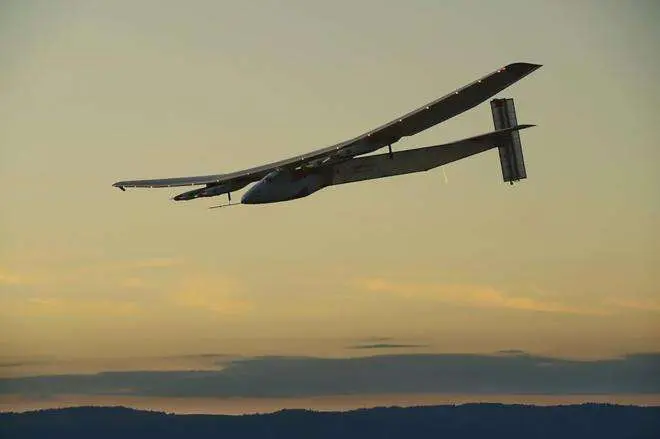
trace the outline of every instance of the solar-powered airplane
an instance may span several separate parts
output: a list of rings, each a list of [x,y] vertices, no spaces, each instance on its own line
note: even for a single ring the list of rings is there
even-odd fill
[[[498,147],[503,180],[511,183],[527,177],[518,131],[535,125],[518,125],[513,99],[494,99],[490,102],[495,131],[446,144],[431,146],[392,153],[392,144],[407,136],[412,136],[474,107],[538,69],[542,65],[527,63],[511,63],[455,91],[375,129],[343,142],[284,160],[232,173],[187,177],[123,181],[112,184],[122,190],[128,187],[149,188],[188,186],[204,186],[178,195],[172,199],[179,201],[227,194],[229,202],[218,207],[245,204],[271,203],[302,198],[328,186],[424,171]],[[242,197],[240,203],[231,203],[231,193],[243,188],[252,183],[256,183]],[[357,157],[385,147],[390,148],[386,154]]]

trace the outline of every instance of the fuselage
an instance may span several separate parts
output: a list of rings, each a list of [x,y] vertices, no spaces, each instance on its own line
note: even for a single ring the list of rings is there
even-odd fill
[[[243,196],[241,200],[241,204],[260,204],[277,202],[291,200],[307,196],[331,184],[331,167],[320,167],[322,168],[287,170],[288,169],[277,170],[270,173],[247,191]]]
[[[368,141],[362,141],[348,148],[338,150],[337,154],[326,157],[316,162],[311,162],[305,167],[293,170],[285,169],[276,170],[268,174],[245,193],[241,200],[241,204],[261,204],[292,200],[307,196],[327,186],[332,184],[332,174],[334,165],[359,155],[366,154],[380,149],[384,145]]]

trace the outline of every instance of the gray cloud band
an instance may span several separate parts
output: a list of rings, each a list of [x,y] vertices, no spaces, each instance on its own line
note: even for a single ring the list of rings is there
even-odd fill
[[[453,354],[387,355],[358,358],[259,357],[229,361],[224,369],[216,371],[149,371],[107,372],[90,375],[60,375],[0,379],[0,394],[16,394],[44,396],[62,394],[113,394],[147,396],[192,397],[285,397],[359,394],[438,393],[509,394],[515,393],[572,394],[599,394],[660,393],[660,354],[636,354],[620,358],[589,361],[578,361],[535,356],[513,351],[490,355]]]

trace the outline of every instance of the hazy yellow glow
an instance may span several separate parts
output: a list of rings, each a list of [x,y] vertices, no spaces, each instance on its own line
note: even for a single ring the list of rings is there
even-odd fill
[[[0,185],[3,189],[0,223],[0,351],[3,359],[48,358],[103,358],[110,369],[112,359],[206,353],[254,354],[359,355],[345,348],[360,339],[379,336],[428,345],[424,352],[487,352],[511,348],[564,356],[600,356],[660,349],[660,190],[657,109],[660,104],[657,5],[652,2],[583,1],[578,4],[550,1],[469,2],[397,1],[274,2],[80,1],[2,1],[0,25]],[[190,175],[232,171],[330,144],[361,133],[514,60],[541,63],[545,66],[501,95],[515,97],[520,122],[539,124],[522,134],[529,179],[512,188],[502,184],[496,151],[446,166],[447,184],[440,171],[332,188],[291,203],[207,211],[215,201],[171,202],[176,190],[115,190],[110,184],[123,179]],[[492,130],[489,108],[484,105],[443,125],[395,145],[397,149],[435,144]],[[154,361],[149,368],[171,367]]]

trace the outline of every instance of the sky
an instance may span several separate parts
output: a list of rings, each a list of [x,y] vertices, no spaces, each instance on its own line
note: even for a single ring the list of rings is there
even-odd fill
[[[221,367],[209,357],[291,356],[344,358],[385,354],[490,354],[509,349],[556,358],[602,359],[660,351],[660,189],[658,140],[660,11],[656,1],[430,1],[164,1],[0,0],[0,184],[4,189],[0,227],[0,377],[131,370],[182,370]],[[521,134],[529,178],[512,187],[503,183],[496,150],[429,172],[327,188],[307,198],[285,203],[207,210],[217,200],[171,201],[177,189],[119,191],[110,185],[120,180],[232,172],[332,144],[372,129],[507,64],[520,61],[544,66],[497,96],[515,98],[519,122],[538,124]],[[396,150],[442,143],[493,130],[490,109],[487,103],[395,145]]]

